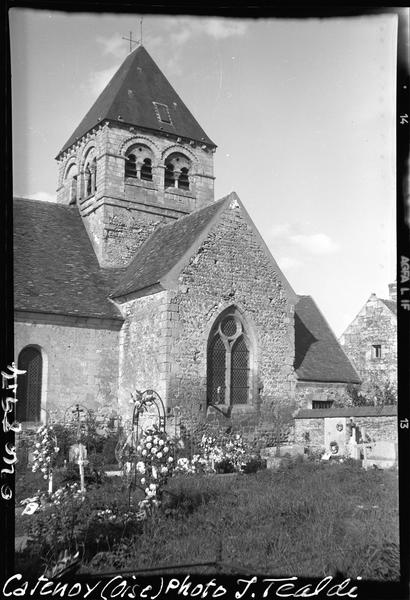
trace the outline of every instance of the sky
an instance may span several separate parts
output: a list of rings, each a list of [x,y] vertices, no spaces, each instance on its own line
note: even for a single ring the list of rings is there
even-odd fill
[[[387,299],[389,283],[395,280],[396,264],[395,209],[395,107],[397,16],[385,14],[362,17],[318,19],[237,19],[143,15],[143,44],[210,138],[218,145],[215,160],[215,199],[236,191],[296,294],[311,294],[338,338],[373,292]],[[129,52],[129,43],[122,37],[140,38],[140,15],[76,13],[13,8],[10,12],[12,87],[13,175],[14,195],[54,202],[57,183],[57,154]]]

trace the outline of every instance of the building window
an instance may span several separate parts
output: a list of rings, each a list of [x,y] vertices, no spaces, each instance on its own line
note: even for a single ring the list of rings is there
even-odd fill
[[[189,159],[184,155],[180,153],[172,153],[165,161],[165,177],[164,186],[165,188],[174,187],[184,190],[190,190],[190,181],[189,174],[191,163]]]
[[[313,400],[312,403],[312,409],[325,409],[332,408],[333,402],[332,400],[321,401],[317,401]]]
[[[137,177],[136,158],[137,157],[133,154],[129,154],[126,159],[125,168],[125,176],[128,177]]]
[[[36,422],[40,421],[42,382],[42,368],[43,370],[42,358],[40,350],[32,346],[28,346],[21,351],[18,358],[18,368],[26,371],[26,374],[19,376],[18,394],[17,392],[18,401],[16,404],[16,418],[18,422]]]
[[[172,124],[168,106],[165,104],[160,103],[156,102],[153,102],[157,118],[160,122],[161,122],[173,125]]]
[[[152,172],[151,159],[147,158],[145,158],[141,167],[141,179],[145,180],[152,181]]]
[[[381,359],[382,357],[382,346],[379,344],[377,344],[372,346],[372,358],[375,359]]]
[[[216,404],[247,404],[249,397],[250,386],[249,349],[249,340],[244,329],[242,321],[239,317],[238,312],[234,310],[229,314],[225,314],[217,320],[211,331],[208,343],[207,362],[207,397],[209,405]]]
[[[147,146],[137,144],[128,149],[128,152],[125,157],[125,177],[130,177],[142,180],[151,181],[153,180],[152,167],[152,151]]]
[[[189,190],[189,185],[188,170],[186,167],[182,167],[181,170],[178,180],[178,185],[179,189]]]
[[[172,164],[168,163],[165,168],[165,188],[170,187],[174,187],[175,183],[174,174],[174,168]]]
[[[97,170],[97,164],[95,157],[87,163],[84,171],[85,185],[85,191],[86,197],[94,194],[97,190],[96,180]]]

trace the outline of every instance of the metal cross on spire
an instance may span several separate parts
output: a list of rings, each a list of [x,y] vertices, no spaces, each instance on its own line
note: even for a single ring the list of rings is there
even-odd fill
[[[143,18],[141,15],[140,24],[140,40],[134,40],[132,37],[132,31],[130,31],[130,36],[129,38],[123,37],[121,38],[127,41],[129,41],[129,52],[131,53],[133,49],[132,44],[142,45],[143,33]]]
[[[132,37],[132,31],[130,31],[130,38],[122,37],[122,39],[129,41],[129,51],[131,54],[132,50],[132,44],[137,44],[139,43],[138,40],[133,40]]]

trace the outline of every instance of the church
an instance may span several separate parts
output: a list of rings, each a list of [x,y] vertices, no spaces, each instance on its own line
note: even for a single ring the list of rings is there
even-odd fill
[[[129,419],[132,411],[131,393],[152,388],[162,397],[169,419],[177,414],[188,423],[213,420],[242,429],[272,425],[277,406],[292,405],[302,408],[320,408],[342,403],[347,385],[360,384],[359,377],[311,296],[297,296],[276,262],[235,192],[215,201],[213,164],[216,145],[207,135],[142,45],[130,53],[58,154],[58,184],[55,204],[20,198],[14,199],[15,358],[27,374],[19,378],[17,420],[29,427],[52,418],[62,419],[65,411],[77,402],[101,417]]]

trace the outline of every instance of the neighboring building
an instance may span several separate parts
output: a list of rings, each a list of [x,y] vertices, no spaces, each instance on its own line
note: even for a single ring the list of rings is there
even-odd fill
[[[130,395],[134,390],[155,389],[163,398],[169,416],[177,405],[185,421],[216,418],[239,427],[271,421],[272,406],[296,400],[310,409],[312,401],[324,402],[342,393],[346,385],[360,380],[310,296],[298,297],[279,268],[235,192],[214,202],[213,156],[216,148],[142,46],[129,55],[58,155],[59,179],[56,204],[22,199],[15,199],[15,262],[16,358],[28,375],[20,378],[18,417],[29,424],[46,418],[46,414],[61,415],[74,403],[84,404],[98,414],[131,416]]]
[[[370,383],[375,380],[386,379],[395,384],[397,383],[397,306],[396,283],[391,283],[389,287],[389,299],[380,299],[373,293],[355,318],[340,338],[341,345],[362,379],[364,383]]]

